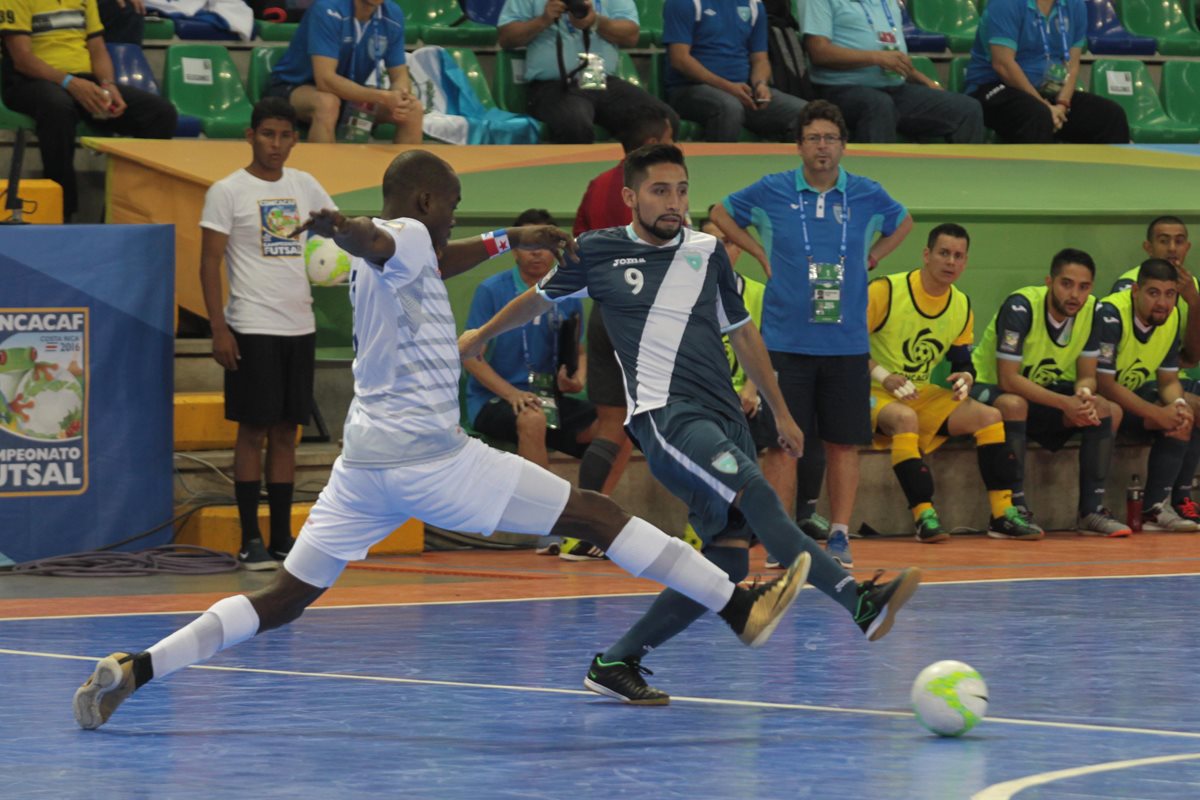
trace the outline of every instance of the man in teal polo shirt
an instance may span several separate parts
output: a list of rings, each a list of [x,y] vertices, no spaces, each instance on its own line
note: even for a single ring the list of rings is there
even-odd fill
[[[566,144],[590,144],[595,140],[593,122],[608,130],[617,140],[624,140],[632,109],[648,105],[660,106],[671,120],[672,130],[679,131],[678,117],[670,107],[646,91],[618,77],[619,48],[636,46],[639,34],[638,12],[633,0],[579,0],[571,5],[587,12],[582,16],[572,16],[564,0],[506,0],[498,21],[498,45],[506,49],[526,48],[524,79],[528,82],[528,113],[547,124],[550,141]],[[581,53],[601,58],[606,77],[601,87],[590,69],[582,68]]]
[[[898,132],[917,140],[940,136],[952,143],[979,143],[983,141],[983,116],[978,102],[964,95],[947,92],[913,66],[900,25],[902,15],[896,0],[807,0],[804,15],[804,44],[812,64],[811,79],[821,96],[839,106],[851,130],[852,142],[896,142]]]
[[[900,245],[913,226],[911,215],[875,181],[845,172],[840,166],[848,128],[838,108],[825,100],[807,104],[799,119],[798,145],[803,167],[773,174],[731,195],[713,209],[713,219],[732,242],[759,260],[768,277],[764,300],[762,332],[788,406],[809,440],[824,442],[832,522],[827,547],[831,555],[847,567],[852,565],[847,532],[858,486],[858,448],[871,443],[869,343],[866,319],[868,271]],[[783,458],[783,451],[772,447],[765,457],[767,463]],[[754,224],[762,245],[744,229]],[[794,492],[795,470],[787,474]]]
[[[983,105],[984,122],[1008,143],[1050,143],[1056,140],[1077,143],[1129,143],[1129,127],[1124,111],[1115,102],[1090,93],[1076,91],[1082,49],[1085,45],[1088,17],[1084,0],[996,0],[987,4],[977,31],[966,76],[966,93],[978,99]]]

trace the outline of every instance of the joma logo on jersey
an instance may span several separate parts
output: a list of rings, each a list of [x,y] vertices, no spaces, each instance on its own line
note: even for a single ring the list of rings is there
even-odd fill
[[[933,365],[939,361],[944,349],[944,345],[933,337],[931,329],[925,328],[920,331],[913,337],[902,344],[902,354],[905,360],[902,370],[910,379],[926,380]]]
[[[643,264],[647,263],[645,258],[617,258],[612,263],[612,267],[617,267],[635,264]]]
[[[1063,372],[1052,358],[1046,358],[1036,364],[1026,368],[1023,373],[1026,378],[1041,386],[1045,386],[1060,381],[1063,376]]]

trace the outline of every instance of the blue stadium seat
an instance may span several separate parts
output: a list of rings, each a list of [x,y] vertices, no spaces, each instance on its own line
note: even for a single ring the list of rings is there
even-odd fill
[[[120,85],[133,87],[157,95],[161,95],[160,87],[142,50],[138,45],[126,43],[108,43],[106,45],[113,67],[115,80]],[[197,117],[179,114],[175,133],[175,137],[198,137],[202,129],[201,121]]]
[[[1088,16],[1087,41],[1090,52],[1099,55],[1153,55],[1156,51],[1156,39],[1148,36],[1137,36],[1129,32],[1122,23],[1113,0],[1087,0],[1086,4]]]
[[[940,53],[946,50],[948,45],[947,37],[942,34],[929,32],[917,27],[907,9],[906,3],[901,0],[900,4],[903,35],[909,52]]]

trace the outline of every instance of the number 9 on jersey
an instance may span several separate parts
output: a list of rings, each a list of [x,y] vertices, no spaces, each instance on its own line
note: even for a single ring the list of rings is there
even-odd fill
[[[632,293],[636,295],[641,291],[644,285],[643,275],[640,270],[633,268],[627,268],[624,273],[624,277],[626,282],[633,287]]]

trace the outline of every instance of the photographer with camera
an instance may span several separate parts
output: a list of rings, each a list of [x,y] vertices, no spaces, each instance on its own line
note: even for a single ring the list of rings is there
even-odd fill
[[[595,141],[594,123],[608,130],[617,140],[623,140],[631,109],[646,105],[661,106],[671,119],[673,131],[678,129],[678,117],[665,103],[616,75],[620,48],[636,46],[639,30],[637,10],[633,0],[506,0],[498,21],[500,47],[511,50],[526,48],[525,79],[528,83],[528,113],[547,124],[550,141],[567,144],[590,143]]]

